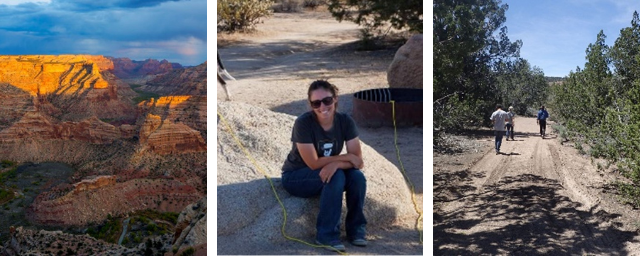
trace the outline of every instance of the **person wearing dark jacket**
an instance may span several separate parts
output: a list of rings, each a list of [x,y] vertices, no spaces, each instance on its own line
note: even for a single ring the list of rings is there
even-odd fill
[[[544,105],[540,107],[540,108],[537,115],[537,124],[541,125],[540,126],[540,133],[541,137],[544,137],[545,136],[546,126],[546,120],[549,116],[548,112],[546,110]]]

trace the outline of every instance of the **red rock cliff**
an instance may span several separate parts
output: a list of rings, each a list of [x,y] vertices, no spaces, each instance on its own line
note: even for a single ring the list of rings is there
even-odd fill
[[[119,128],[103,122],[95,117],[90,118],[79,122],[65,122],[57,123],[53,120],[38,112],[27,112],[21,119],[10,127],[0,131],[0,142],[7,143],[17,142],[25,139],[32,140],[57,140],[55,139],[84,141],[97,144],[109,143],[121,138],[121,132]]]
[[[76,55],[31,55],[27,56],[9,55],[11,56],[4,55],[0,57],[0,82],[5,82],[24,90],[28,92],[32,95],[61,94],[69,94],[78,93],[91,88],[96,89],[104,89],[108,88],[108,83],[103,78],[99,72],[113,69],[113,63],[102,56]]]
[[[198,152],[206,151],[206,143],[201,133],[184,124],[179,123],[175,123],[167,119],[161,120],[160,116],[152,114],[148,114],[140,130],[140,142],[142,147],[147,148],[156,153],[162,155],[181,153]]]
[[[113,216],[138,210],[151,209],[162,211],[180,212],[186,206],[196,201],[202,197],[201,193],[191,186],[175,180],[165,179],[135,179],[124,182],[112,184],[76,192],[71,191],[67,193],[49,192],[38,195],[31,206],[27,210],[27,218],[32,222],[45,225],[85,225],[89,223],[105,219],[109,213]]]
[[[114,69],[113,63],[108,59],[102,56],[80,55],[0,55],[0,83],[13,88],[34,97],[34,108],[48,115],[64,120],[78,121],[93,116],[100,118],[113,119],[118,118],[133,119],[134,107],[128,98],[121,95],[113,78],[105,77],[102,72]]]

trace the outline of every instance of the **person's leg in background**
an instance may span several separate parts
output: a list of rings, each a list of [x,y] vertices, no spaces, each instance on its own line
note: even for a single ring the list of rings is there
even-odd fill
[[[496,154],[499,154],[502,140],[504,132],[505,131],[494,131],[496,137],[495,138],[495,144]]]

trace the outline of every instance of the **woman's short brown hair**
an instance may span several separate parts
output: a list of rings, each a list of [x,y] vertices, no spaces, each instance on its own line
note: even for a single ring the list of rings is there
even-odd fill
[[[308,91],[308,100],[311,100],[311,97],[312,91],[319,89],[324,89],[331,92],[335,98],[338,95],[339,89],[334,85],[330,83],[326,80],[316,80],[310,84]]]

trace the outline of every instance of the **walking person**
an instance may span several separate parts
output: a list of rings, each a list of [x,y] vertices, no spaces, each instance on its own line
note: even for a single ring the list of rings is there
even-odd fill
[[[541,125],[540,126],[540,131],[541,137],[543,137],[544,138],[546,130],[546,120],[549,116],[548,112],[546,110],[544,105],[542,105],[539,110],[537,116],[537,124]]]
[[[507,112],[503,111],[502,109],[502,105],[497,103],[496,107],[496,111],[492,113],[491,117],[490,118],[493,122],[495,138],[495,145],[496,155],[500,154],[500,150],[502,139],[504,135],[505,131],[505,122],[508,116]]]
[[[510,136],[512,141],[514,140],[514,119],[515,115],[513,106],[510,106],[508,109],[506,123],[506,140],[508,141]]]

